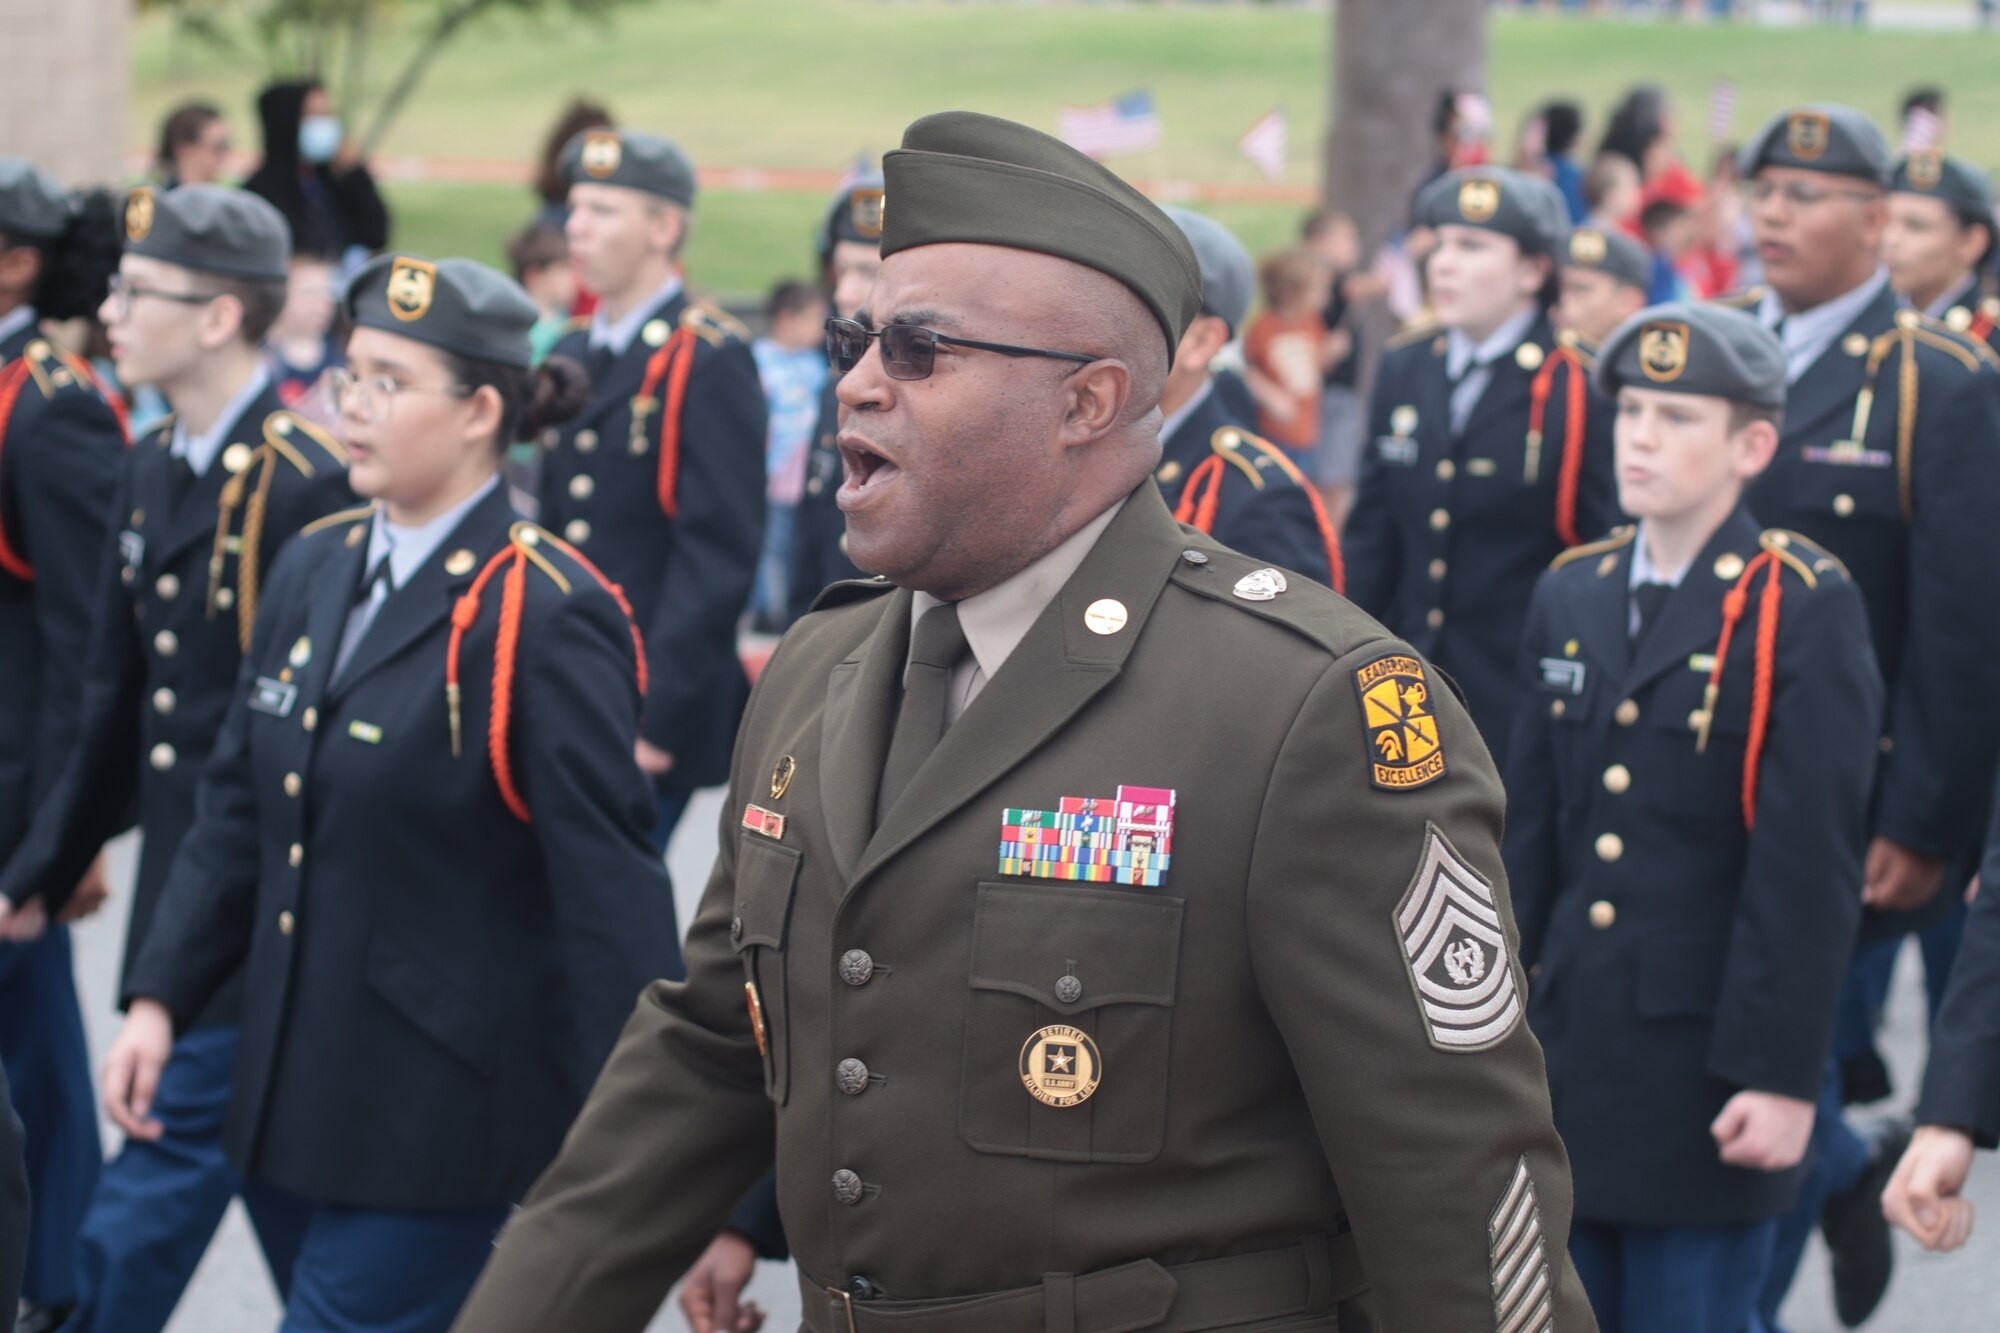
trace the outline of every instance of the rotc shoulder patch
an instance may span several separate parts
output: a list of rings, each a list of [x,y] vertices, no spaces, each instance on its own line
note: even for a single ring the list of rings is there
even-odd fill
[[[1416,874],[1395,911],[1393,920],[1429,1042],[1440,1051],[1459,1053],[1485,1051],[1505,1039],[1519,1023],[1522,1009],[1504,929],[1493,888],[1459,855],[1436,826],[1427,822],[1424,848]]]
[[[1372,784],[1384,790],[1405,791],[1424,786],[1446,775],[1447,767],[1423,664],[1409,654],[1388,654],[1355,670],[1355,681],[1370,753],[1369,758]]]

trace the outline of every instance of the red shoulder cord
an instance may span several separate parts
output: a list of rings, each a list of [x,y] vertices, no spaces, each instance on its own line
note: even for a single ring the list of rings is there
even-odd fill
[[[478,619],[481,595],[496,573],[506,566],[496,641],[488,740],[489,757],[503,802],[521,823],[533,822],[511,768],[510,733],[515,671],[524,603],[526,568],[531,557],[527,545],[516,539],[490,559],[452,609],[452,628],[447,647],[446,688],[453,758],[462,754],[460,660],[462,639]],[[646,693],[648,677],[642,638],[622,590],[567,544],[551,537],[539,536],[575,558],[616,600],[631,627],[640,695]]]
[[[683,326],[674,332],[651,357],[636,401],[649,401],[660,406],[662,417],[657,485],[658,502],[664,515],[670,519],[678,517],[677,490],[681,419],[687,384],[695,357],[696,335],[691,327]],[[633,426],[635,438],[645,429],[645,419],[635,415]],[[659,403],[659,391],[664,380],[666,389],[664,405]]]
[[[1207,535],[1212,535],[1227,465],[1222,455],[1212,454],[1192,470],[1184,486],[1174,514],[1176,522],[1190,525]],[[1280,450],[1269,454],[1307,496],[1313,510],[1334,590],[1345,595],[1344,567],[1338,536],[1318,491]]]
[[[0,448],[4,448],[9,422],[20,393],[29,373],[26,357],[21,357],[0,371]],[[12,546],[7,537],[4,525],[4,515],[0,513],[0,569],[24,582],[31,582],[36,577],[33,568]]]
[[[1974,318],[1967,330],[1968,336],[1983,342],[1989,341],[1996,327],[1995,317],[1982,309]]]
[[[1559,346],[1545,358],[1531,386],[1529,437],[1537,449],[1543,434],[1547,404],[1552,391],[1554,375],[1559,365],[1568,367],[1564,436],[1558,476],[1555,518],[1556,530],[1565,547],[1573,547],[1581,541],[1575,521],[1585,438],[1587,399],[1587,376],[1573,347]]]
[[[1751,709],[1742,780],[1742,802],[1746,829],[1754,828],[1759,763],[1767,734],[1774,681],[1776,644],[1782,588],[1781,579],[1782,565],[1777,553],[1766,550],[1748,562],[1732,589],[1725,596],[1722,628],[1708,682],[1704,689],[1697,752],[1704,751],[1719,697],[1719,689],[1734,630],[1748,608],[1748,586],[1761,567],[1767,574],[1759,606]]]

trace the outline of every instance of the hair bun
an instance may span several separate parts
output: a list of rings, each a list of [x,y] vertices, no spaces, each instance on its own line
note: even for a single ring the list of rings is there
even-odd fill
[[[566,356],[551,355],[533,371],[529,400],[521,415],[520,438],[533,439],[551,427],[559,426],[580,414],[589,403],[590,381],[587,373],[577,361]]]

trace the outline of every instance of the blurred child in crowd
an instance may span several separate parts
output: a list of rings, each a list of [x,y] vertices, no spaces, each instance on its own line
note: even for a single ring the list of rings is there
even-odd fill
[[[561,226],[538,220],[523,230],[509,243],[508,258],[512,273],[542,313],[530,332],[531,351],[536,364],[540,363],[569,329],[578,284],[570,260],[567,238]]]
[[[1332,275],[1309,250],[1302,247],[1276,252],[1265,259],[1258,274],[1265,308],[1249,323],[1244,339],[1245,377],[1258,404],[1259,431],[1273,441],[1296,451],[1310,450],[1319,440],[1324,353],[1328,333],[1322,317],[1332,288]]]

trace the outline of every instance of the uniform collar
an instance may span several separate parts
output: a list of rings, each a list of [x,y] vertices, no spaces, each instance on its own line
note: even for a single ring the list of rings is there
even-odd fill
[[[455,531],[463,517],[501,483],[497,472],[486,484],[460,502],[419,527],[401,527],[388,522],[386,505],[374,513],[364,569],[372,572],[385,557],[390,561],[389,580],[391,591],[405,586],[435,551]]]
[[[606,349],[621,357],[631,345],[645,323],[663,306],[680,294],[684,285],[681,276],[675,272],[648,300],[638,304],[615,324],[606,321],[601,308],[592,316],[587,345],[593,350]]]
[[[1692,558],[1678,569],[1671,571],[1660,570],[1652,561],[1646,544],[1647,528],[1644,520],[1640,520],[1633,542],[1628,583],[1628,587],[1636,588],[1644,583],[1656,583],[1678,588],[1693,564]]]
[[[266,389],[269,383],[268,371],[260,362],[237,393],[226,403],[208,430],[199,436],[190,435],[182,420],[176,417],[172,429],[170,453],[186,460],[196,476],[205,476],[246,410]]]
[[[1510,352],[1522,342],[1541,314],[1539,309],[1531,306],[1505,322],[1484,340],[1475,344],[1467,334],[1457,329],[1447,331],[1446,369],[1448,377],[1456,382],[1474,366],[1487,367]]]
[[[1924,315],[1941,321],[1953,307],[1963,307],[1969,310],[1976,309],[1979,299],[1978,274],[1968,274],[1962,282],[1923,310]],[[0,328],[0,341],[4,341],[5,333],[4,328]]]
[[[1759,303],[1756,316],[1766,327],[1778,330],[1787,356],[1787,383],[1795,382],[1879,296],[1889,281],[1887,269],[1880,266],[1872,276],[1856,288],[1808,310],[1787,313],[1775,291],[1767,289]]]
[[[1171,438],[1175,433],[1215,392],[1214,380],[1211,376],[1205,378],[1192,396],[1172,413],[1164,417],[1159,434],[1163,441]]]
[[[37,313],[32,305],[23,304],[0,318],[0,346],[3,346],[22,332],[33,327],[37,319]]]

